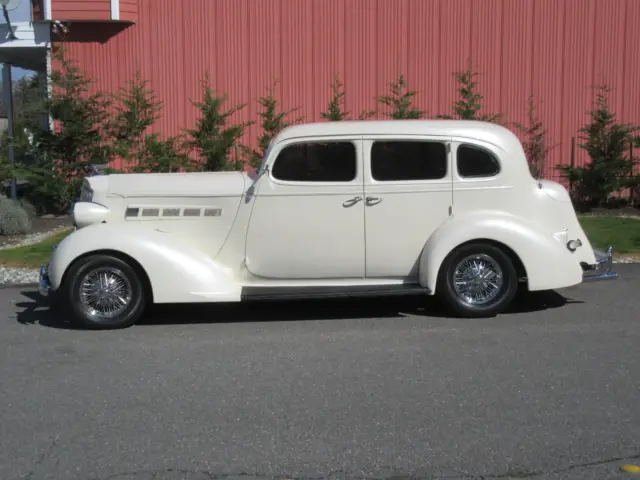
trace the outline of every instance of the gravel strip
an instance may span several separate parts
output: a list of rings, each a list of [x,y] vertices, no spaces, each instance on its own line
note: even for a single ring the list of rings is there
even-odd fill
[[[10,249],[22,246],[26,246],[38,243],[57,234],[57,233],[61,231],[70,228],[67,226],[62,226],[48,231],[30,234],[20,237],[20,240],[13,243],[3,244],[5,245],[0,246],[0,250]]]
[[[24,285],[37,284],[39,279],[39,269],[18,268],[4,267],[0,266],[0,285],[6,286],[9,285]]]

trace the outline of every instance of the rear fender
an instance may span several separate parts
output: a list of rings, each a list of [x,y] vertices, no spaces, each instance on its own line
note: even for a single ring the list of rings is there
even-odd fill
[[[425,245],[420,260],[420,283],[435,293],[438,275],[443,262],[449,253],[457,247],[467,242],[487,240],[501,244],[509,248],[520,260],[525,270],[529,290],[541,290],[568,287],[582,282],[582,269],[579,262],[561,241],[526,219],[505,213],[488,211],[478,211],[471,213],[451,217],[434,232]]]
[[[49,266],[49,277],[52,289],[57,290],[62,283],[65,274],[77,258],[93,253],[112,252],[132,259],[137,262],[147,275],[155,303],[174,303],[212,301],[240,301],[240,288],[234,284],[233,271],[214,262],[210,255],[195,247],[186,240],[161,231],[127,224],[97,224],[75,231],[61,242],[54,251]]]

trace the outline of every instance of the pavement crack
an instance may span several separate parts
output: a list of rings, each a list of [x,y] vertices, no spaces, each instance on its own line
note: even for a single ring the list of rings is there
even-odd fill
[[[31,480],[35,474],[36,470],[50,457],[53,451],[56,446],[56,438],[52,437],[49,442],[51,442],[49,446],[39,457],[34,464],[31,470],[25,475],[24,480]]]
[[[570,465],[565,467],[549,470],[515,471],[508,471],[502,474],[486,475],[482,475],[476,476],[479,480],[502,479],[513,479],[534,478],[538,476],[544,475],[563,474],[578,469],[590,468],[608,464],[625,460],[627,461],[640,459],[640,453],[631,456],[613,457],[607,459]]]
[[[146,476],[149,480],[162,480],[162,473],[177,473],[181,475],[199,475],[209,480],[226,480],[230,478],[244,478],[256,480],[260,479],[267,480],[325,480],[333,478],[345,478],[353,480],[479,480],[529,479],[544,475],[564,474],[573,470],[590,468],[621,461],[627,461],[640,459],[640,453],[634,455],[614,457],[600,460],[569,465],[565,467],[548,470],[511,470],[497,474],[479,474],[456,472],[451,475],[424,475],[398,474],[378,477],[352,474],[343,470],[331,471],[323,475],[306,476],[294,475],[273,475],[253,474],[245,472],[227,473],[216,473],[212,471],[191,469],[170,468],[157,470],[150,469],[121,472],[103,477],[97,477],[93,480],[117,480],[123,477],[142,478]],[[39,463],[42,463],[51,452],[55,444],[54,442]],[[31,479],[28,475],[25,480]]]

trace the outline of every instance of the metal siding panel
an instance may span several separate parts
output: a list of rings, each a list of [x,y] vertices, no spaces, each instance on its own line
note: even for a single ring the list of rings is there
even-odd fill
[[[471,29],[471,58],[474,66],[480,75],[476,78],[479,83],[478,89],[484,97],[484,108],[481,113],[495,113],[500,112],[503,80],[500,75],[496,75],[492,72],[500,72],[503,48],[503,23],[504,9],[502,0],[472,0],[468,3],[473,11]]]
[[[472,9],[474,4],[468,0],[441,0],[439,21],[441,25],[441,50],[439,72],[440,96],[438,104],[438,113],[451,114],[453,103],[458,99],[457,86],[454,77],[454,72],[465,69],[471,54],[471,41]]]
[[[385,94],[389,92],[389,83],[397,80],[402,72],[407,81],[409,90],[416,90],[415,82],[407,77],[408,23],[408,0],[399,0],[392,2],[385,0],[376,0],[376,22],[373,26],[376,32],[376,44],[375,44],[377,71],[376,91],[380,94]],[[380,115],[385,114],[388,108],[380,105]],[[418,102],[420,93],[413,98]]]
[[[640,46],[640,13],[640,3],[636,0],[626,0],[625,11],[625,21],[623,29],[625,33],[625,43],[623,47],[624,55],[624,61],[622,67],[622,79],[620,88],[621,92],[621,98],[624,100],[618,112],[622,121],[636,124],[640,124],[640,88],[637,87],[640,83],[640,54],[638,46]],[[636,165],[636,173],[640,173],[640,165]],[[640,153],[636,147],[635,152],[637,157]]]
[[[52,16],[54,20],[111,20],[111,7],[110,0],[92,0],[90,3],[85,0],[51,0]]]
[[[594,16],[597,20],[593,32],[594,43],[593,68],[593,76],[592,85],[606,84],[612,86],[621,85],[624,57],[625,30],[620,27],[625,25],[625,14],[626,0],[596,0]],[[622,89],[618,87],[612,94],[612,105],[618,112],[622,102]]]
[[[439,67],[441,53],[439,13],[440,9],[440,0],[410,0],[408,7],[408,46],[406,75],[411,83],[410,87],[415,88],[419,93],[415,101],[427,112],[427,116],[431,117],[438,113],[438,103],[440,96],[439,82],[440,78]]]
[[[527,111],[526,100],[531,88],[531,56],[533,48],[532,39],[532,28],[533,0],[520,0],[516,1],[505,1],[504,6],[504,15],[502,29],[502,64],[500,70],[502,98],[500,108],[505,118],[526,118]]]
[[[137,22],[139,9],[138,0],[120,0],[120,20],[125,21]],[[185,11],[185,15],[189,12]]]
[[[626,122],[632,122],[640,125],[640,88],[638,88],[640,81],[640,27],[640,3],[636,0],[627,0],[625,14],[626,25],[625,34],[624,63],[622,67],[622,85],[624,104],[620,111],[621,119]]]
[[[253,58],[248,48],[251,32],[248,31],[248,0],[219,0],[217,3],[218,7],[214,13],[217,33],[215,57],[211,59],[209,70],[215,80],[214,86],[218,94],[227,93],[228,97],[223,106],[225,110],[240,104],[248,104],[245,108],[236,112],[230,117],[230,121],[240,123],[250,119],[249,104],[254,96],[249,93],[249,66]],[[250,141],[245,132],[244,141]]]
[[[376,5],[368,0],[345,0],[345,21],[346,25],[345,40],[345,70],[343,79],[345,95],[345,110],[349,112],[352,118],[357,118],[362,111],[371,110],[376,107],[375,96],[379,94],[377,87],[376,34],[375,29],[370,27],[376,22]]]
[[[594,96],[593,84],[594,44],[594,37],[593,33],[596,27],[595,0],[565,0],[566,4],[565,25],[565,33],[563,75],[564,79],[562,99],[562,123],[563,127],[560,136],[563,142],[570,142],[571,136],[578,135],[577,130],[589,120],[587,111],[591,107]],[[576,148],[576,165],[583,165],[588,156],[583,149]]]
[[[315,73],[313,58],[313,6],[314,0],[282,0],[282,46],[282,104],[284,109],[300,108],[299,115],[303,115],[306,121],[312,121],[315,117],[315,106],[313,100]]]
[[[184,48],[182,52],[174,52],[182,57],[183,83],[184,92],[181,99],[185,106],[185,111],[181,125],[181,129],[189,128],[194,125],[198,117],[198,111],[191,103],[191,101],[199,101],[202,97],[202,82],[205,72],[208,72],[213,87],[217,88],[216,58],[217,46],[217,29],[211,27],[216,15],[215,9],[210,0],[196,0],[190,9],[185,9],[183,14]],[[174,133],[180,133],[173,128]]]
[[[155,0],[151,2],[146,2],[153,27],[150,31],[149,41],[152,47],[152,61],[149,75],[154,79],[154,88],[161,93],[164,104],[163,112],[158,124],[159,130],[166,134],[173,133],[177,127],[184,123],[183,114],[188,104],[188,99],[178,92],[184,92],[183,60],[185,55],[182,17],[184,9],[176,7],[175,1],[170,0]],[[166,32],[171,32],[170,36]]]
[[[279,101],[282,102],[281,37],[281,17],[280,12],[281,4],[280,0],[260,0],[251,2],[251,8],[248,9],[248,29],[250,33],[248,38],[247,53],[249,60],[248,66],[249,96],[243,101],[247,102],[246,113],[246,118],[257,122],[249,128],[247,134],[247,141],[255,139],[261,134],[260,119],[257,114],[263,109],[258,103],[259,98],[267,94],[267,88],[277,83],[274,92]]]
[[[314,120],[321,120],[320,112],[325,110],[332,95],[332,91],[330,85],[333,81],[335,74],[339,74],[344,84],[345,46],[345,2],[341,0],[325,0],[324,2],[313,2],[313,61],[315,68],[314,72],[313,109]]]
[[[605,0],[404,0],[400,3],[364,0],[332,0],[320,2],[309,0],[184,0],[188,7],[174,0],[139,0],[137,23],[104,42],[70,42],[68,51],[95,81],[94,88],[113,93],[139,69],[166,106],[154,131],[171,136],[193,126],[198,113],[188,99],[199,99],[202,74],[208,69],[217,92],[229,92],[227,107],[239,103],[249,103],[233,120],[257,120],[257,98],[265,93],[265,87],[276,79],[281,80],[279,94],[286,108],[301,106],[306,121],[318,120],[330,97],[328,85],[337,72],[345,84],[346,109],[356,118],[361,111],[377,107],[374,98],[386,91],[386,84],[404,69],[411,89],[417,89],[416,105],[432,114],[449,113],[456,96],[453,72],[464,68],[471,53],[481,73],[480,88],[492,112],[503,111],[508,121],[526,122],[526,100],[531,91],[535,94],[540,115],[549,130],[548,142],[560,145],[551,152],[545,176],[559,179],[553,164],[570,160],[571,139],[587,121],[594,93],[590,86],[602,76],[616,86],[614,107],[622,120],[640,124],[640,56],[636,47],[640,44],[640,3],[635,0],[615,0],[614,8]],[[244,140],[254,144],[261,128],[254,125]],[[587,159],[581,149],[577,149],[578,159]]]
[[[564,32],[565,16],[564,0],[538,0],[534,2],[533,21],[533,39],[534,47],[531,53],[532,65],[532,88],[537,114],[548,130],[547,141],[549,146],[554,147],[549,153],[543,175],[547,178],[557,178],[558,175],[554,168],[557,163],[570,158],[571,138],[563,139],[562,134],[562,103],[563,81],[562,71],[564,59]],[[522,121],[526,122],[527,118],[523,116]]]

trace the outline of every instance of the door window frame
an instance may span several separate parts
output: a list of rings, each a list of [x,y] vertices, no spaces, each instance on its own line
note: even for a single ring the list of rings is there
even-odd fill
[[[269,155],[268,161],[268,176],[271,183],[280,186],[296,186],[314,187],[363,185],[363,160],[362,135],[351,135],[337,136],[333,135],[331,136],[322,136],[291,138],[277,144],[273,148]],[[349,142],[353,144],[355,148],[356,174],[355,178],[347,182],[343,181],[294,181],[277,179],[273,175],[273,167],[278,158],[281,151],[288,146],[297,144],[320,143],[328,143],[331,142],[340,143]]]
[[[398,134],[372,134],[363,136],[364,184],[366,186],[417,185],[415,186],[442,184],[451,185],[453,177],[452,172],[453,168],[451,150],[451,136],[445,135],[434,135],[426,134],[422,135]],[[446,149],[447,163],[447,172],[444,177],[437,179],[397,180],[374,180],[371,169],[372,148],[375,141],[416,142],[444,143]]]

